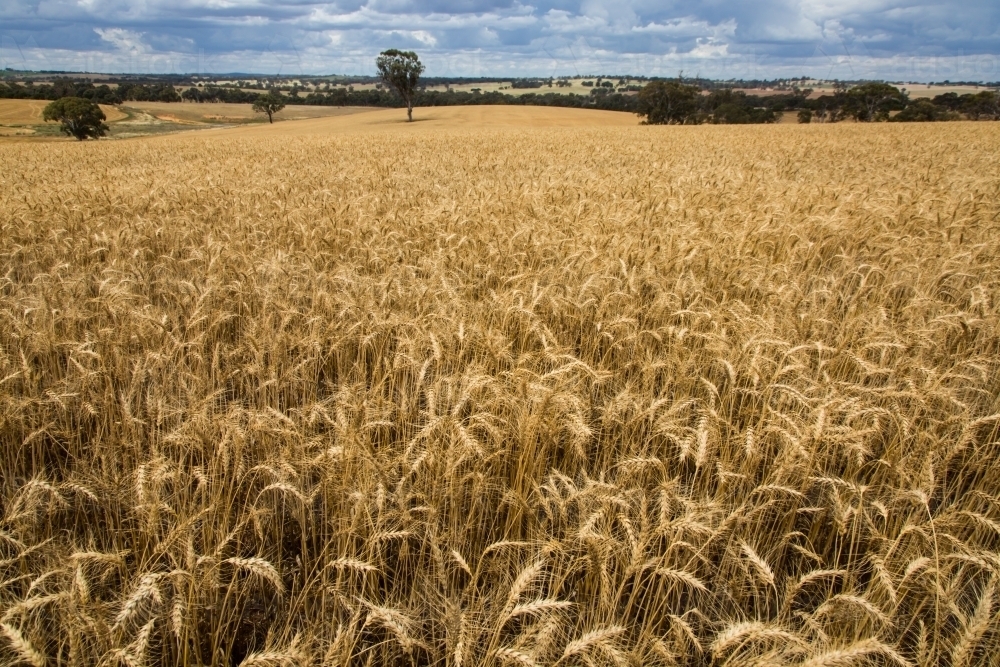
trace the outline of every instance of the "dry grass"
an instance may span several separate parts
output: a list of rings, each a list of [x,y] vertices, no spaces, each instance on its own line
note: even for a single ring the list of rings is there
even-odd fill
[[[283,137],[300,136],[328,136],[334,134],[373,134],[397,133],[407,135],[431,133],[428,140],[432,141],[443,132],[468,131],[473,133],[505,129],[633,127],[640,125],[640,120],[635,114],[621,112],[528,106],[483,106],[426,107],[414,109],[414,123],[407,122],[404,109],[379,109],[347,116],[301,120],[292,123],[256,124],[225,131],[227,136]],[[568,133],[563,140],[572,143],[575,139]]]
[[[213,123],[244,123],[250,121],[267,121],[266,116],[253,112],[251,104],[209,103],[127,102],[125,106],[146,112],[159,119],[174,122],[194,124]],[[332,107],[292,105],[275,114],[275,121],[281,121],[348,115],[371,110],[364,107]]]
[[[0,99],[0,125],[43,125],[42,113],[44,109],[50,102],[43,100],[30,100]],[[107,118],[108,122],[113,122],[126,118],[126,114],[113,106],[105,105],[99,105]]]
[[[0,664],[68,665],[886,665],[995,665],[1000,628],[996,586],[1000,540],[1000,230],[997,124],[841,126],[429,130],[427,122],[403,131],[325,137],[212,132],[144,141],[0,145]]]

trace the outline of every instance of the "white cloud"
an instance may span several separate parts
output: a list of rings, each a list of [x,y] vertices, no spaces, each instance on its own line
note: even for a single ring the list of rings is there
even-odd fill
[[[424,30],[409,31],[409,36],[421,43],[429,47],[435,47],[438,42],[437,38],[429,32]]]
[[[666,21],[662,23],[651,22],[645,25],[632,26],[631,31],[637,33],[645,33],[674,38],[686,38],[710,36],[715,39],[731,38],[735,35],[737,24],[736,19],[730,19],[716,25],[711,25],[708,21],[700,20],[690,17],[683,17]]]
[[[112,45],[120,51],[127,53],[140,54],[145,54],[150,52],[150,47],[141,40],[143,34],[120,28],[94,28],[94,32],[104,41]]]
[[[690,53],[691,57],[708,59],[721,58],[728,56],[728,44],[716,42],[711,40],[698,40],[698,44]]]
[[[2,57],[8,62],[44,58],[51,68],[78,69],[105,62],[140,71],[154,58],[194,71],[301,68],[305,72],[372,72],[372,55],[389,46],[408,46],[457,76],[464,66],[482,75],[519,68],[521,74],[551,74],[553,69],[669,74],[681,66],[690,71],[718,69],[718,76],[770,76],[785,73],[850,76],[859,71],[894,78],[907,67],[918,76],[934,79],[937,65],[925,66],[922,57],[953,58],[949,78],[1000,80],[993,66],[1000,53],[1000,3],[951,0],[715,0],[706,3],[687,0],[5,0],[0,3],[0,38],[4,38]]]
[[[506,30],[530,27],[538,23],[538,18],[524,12],[507,14],[494,13],[462,14],[429,13],[425,14],[386,13],[373,9],[367,5],[353,11],[342,13],[335,12],[329,7],[313,7],[306,16],[293,20],[292,24],[303,29],[338,28],[367,28],[375,30],[411,29],[434,31],[469,30],[499,27]]]

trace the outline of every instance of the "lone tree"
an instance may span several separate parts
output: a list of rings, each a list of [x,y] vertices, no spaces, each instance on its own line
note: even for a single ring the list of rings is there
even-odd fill
[[[281,96],[273,91],[266,95],[259,95],[253,104],[253,111],[259,113],[266,113],[270,123],[273,123],[273,115],[282,110],[285,106],[285,102]]]
[[[407,106],[408,121],[412,122],[413,100],[420,74],[424,71],[424,66],[419,60],[417,54],[411,51],[404,52],[394,49],[390,49],[382,52],[376,61],[379,76],[384,83],[390,87],[400,96]]]
[[[638,92],[638,115],[646,118],[643,124],[695,124],[699,122],[697,99],[700,91],[697,86],[686,85],[678,81],[652,80]]]
[[[109,128],[104,122],[107,118],[98,105],[89,100],[77,97],[63,97],[47,105],[43,111],[43,120],[60,122],[62,131],[69,136],[73,136],[81,141],[89,137],[97,138],[105,135]]]

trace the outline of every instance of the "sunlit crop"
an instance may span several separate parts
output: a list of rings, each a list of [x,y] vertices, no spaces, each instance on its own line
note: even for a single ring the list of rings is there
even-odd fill
[[[188,135],[156,140],[0,145],[0,665],[623,665],[994,665],[1000,642],[1000,189],[998,124],[423,130],[344,136]]]

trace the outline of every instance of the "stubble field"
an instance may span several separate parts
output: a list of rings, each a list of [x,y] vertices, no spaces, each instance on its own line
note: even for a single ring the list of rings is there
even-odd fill
[[[34,125],[44,123],[43,116],[44,108],[51,102],[44,100],[1,99],[0,104],[0,125]],[[127,116],[117,108],[109,105],[100,105],[101,110],[105,113],[106,118],[110,123],[122,119]]]
[[[40,126],[44,128],[43,112],[49,101],[41,100],[0,99],[0,141],[4,141],[4,137],[34,135]],[[127,114],[116,107],[107,105],[99,105],[109,123],[113,123],[127,118]],[[58,126],[54,122],[52,126]]]
[[[283,135],[268,127],[116,142],[0,144],[0,663],[44,665],[809,665],[996,665],[1000,623],[996,576],[1000,565],[1000,303],[1000,125],[962,123],[914,126],[620,127],[408,126],[333,134],[337,122],[359,122],[363,114]]]
[[[156,102],[127,102],[125,106],[145,112],[159,119],[174,123],[193,124],[268,122],[265,114],[253,112],[252,104],[220,103],[178,103]],[[283,121],[346,115],[367,111],[365,107],[330,107],[298,105],[287,106],[275,114],[275,121]]]

